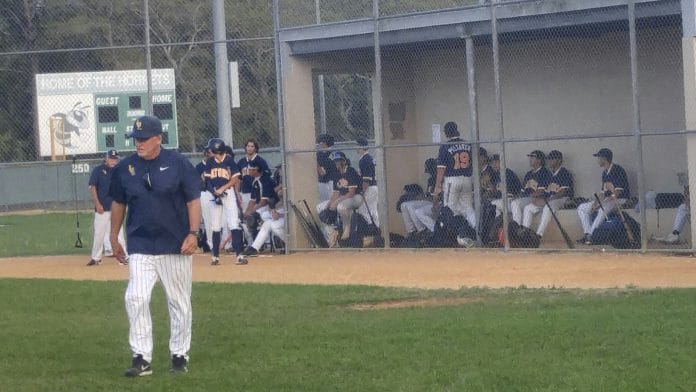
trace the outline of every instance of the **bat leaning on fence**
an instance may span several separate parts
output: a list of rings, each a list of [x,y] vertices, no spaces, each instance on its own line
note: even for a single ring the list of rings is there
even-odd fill
[[[304,205],[307,212],[306,218],[307,217],[312,219],[308,221],[313,230],[318,234],[317,237],[318,243],[320,247],[328,248],[329,245],[326,239],[320,226],[312,213],[306,200],[303,199],[302,201]]]
[[[550,205],[547,198],[544,198],[545,203],[547,207],[550,211],[555,222],[565,241],[569,249],[574,249],[575,247],[574,242],[573,242],[568,234],[561,224],[555,213],[553,209]]]
[[[322,233],[319,231],[310,223],[308,218],[298,206],[294,203],[290,202],[291,207],[295,214],[303,229],[307,235],[310,242],[313,247],[317,248],[324,247],[321,242],[325,242],[325,240]]]
[[[616,208],[619,215],[619,218],[625,230],[628,241],[632,244],[636,244],[635,236],[632,229],[631,228],[625,217],[619,202],[617,200],[615,209]]]

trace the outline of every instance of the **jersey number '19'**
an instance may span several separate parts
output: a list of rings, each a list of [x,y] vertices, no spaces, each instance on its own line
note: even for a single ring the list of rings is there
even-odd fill
[[[454,169],[457,170],[462,169],[466,169],[469,167],[470,163],[470,157],[468,152],[459,152],[455,154],[454,155]]]

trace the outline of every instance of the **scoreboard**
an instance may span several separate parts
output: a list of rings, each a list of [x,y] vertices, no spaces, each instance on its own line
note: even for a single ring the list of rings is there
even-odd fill
[[[36,75],[36,82],[41,156],[47,156],[88,154],[105,152],[110,149],[122,151],[134,150],[133,140],[127,137],[136,118],[146,114],[148,104],[146,71],[142,70],[82,73],[44,74]],[[178,148],[175,83],[173,69],[153,69],[151,73],[152,77],[152,91],[153,115],[161,119],[163,128],[163,146],[167,148]]]

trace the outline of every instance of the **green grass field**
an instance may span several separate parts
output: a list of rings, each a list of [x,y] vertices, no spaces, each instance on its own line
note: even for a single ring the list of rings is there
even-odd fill
[[[614,290],[592,291],[556,290],[501,290],[423,291],[366,287],[233,284],[194,284],[194,327],[189,374],[174,376],[168,373],[168,321],[162,288],[156,286],[152,305],[155,330],[154,376],[129,380],[122,376],[129,363],[126,314],[122,300],[126,282],[93,282],[34,280],[0,280],[0,298],[4,298],[0,323],[0,389],[8,391],[142,390],[377,391],[654,391],[696,390],[696,363],[693,359],[696,290]],[[434,296],[463,296],[481,298],[479,302],[453,306],[362,311],[350,310],[345,306],[350,303]]]
[[[0,215],[0,257],[44,255],[79,254],[89,254],[92,242],[93,213],[80,213],[79,216],[81,237],[84,247],[80,249],[75,247],[76,237],[76,218],[75,213],[48,213],[39,215]]]

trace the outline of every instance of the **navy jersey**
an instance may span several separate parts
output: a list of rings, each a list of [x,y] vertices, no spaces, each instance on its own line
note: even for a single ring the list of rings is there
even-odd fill
[[[204,176],[206,166],[206,162],[207,161],[203,160],[195,166],[195,168],[198,174],[201,179],[201,191],[205,191],[207,188],[206,189],[206,184]]]
[[[349,188],[353,187],[357,189],[355,189],[355,194],[361,193],[362,186],[362,179],[355,169],[349,166],[348,166],[345,173],[339,173],[339,177],[334,183],[334,191],[338,191],[341,195],[345,195],[349,192]]]
[[[210,157],[206,162],[206,169],[204,175],[206,182],[206,187],[212,194],[217,189],[225,185],[235,176],[241,176],[238,167],[233,158],[226,154],[224,158],[221,162],[217,161],[215,157]]]
[[[615,164],[611,164],[608,170],[603,172],[602,177],[602,190],[607,193],[609,190],[608,184],[612,184],[614,188],[621,191],[619,198],[626,199],[631,197],[629,184],[627,175],[624,169],[619,165]]]
[[[442,145],[439,150],[438,159],[438,167],[445,167],[444,177],[468,176],[472,176],[471,157],[471,145],[464,143],[462,139],[458,138],[453,138],[448,141],[448,143],[457,143],[455,144]]]
[[[510,169],[506,167],[506,179],[507,191],[508,195],[513,196],[517,196],[520,192],[522,188],[521,183],[517,174]],[[493,174],[491,178],[491,181],[497,188],[501,181],[500,172],[493,170]],[[498,198],[502,198],[502,193],[499,189],[494,197]]]
[[[529,170],[524,178],[523,183],[524,181],[523,187],[522,194],[526,196],[530,195],[537,190],[545,190],[548,186],[551,174],[546,167],[539,167],[541,168]]]
[[[429,176],[429,178],[427,180],[427,193],[429,194],[433,194],[435,189],[436,181],[436,176]]]
[[[110,189],[110,196],[117,202],[127,206],[126,228],[128,253],[133,254],[137,253],[153,255],[180,254],[180,248],[190,229],[188,216],[187,203],[200,197],[200,179],[194,167],[187,158],[175,151],[163,149],[155,160],[145,160],[134,154],[124,159],[114,168]]]
[[[269,200],[275,198],[275,194],[274,190],[275,184],[273,180],[269,174],[265,173],[258,177],[252,177],[252,183],[251,200],[255,201],[258,205],[263,199]]]
[[[260,172],[270,174],[270,170],[268,165],[266,161],[261,157],[257,153],[251,158],[245,156],[237,162],[237,166],[240,171],[242,176],[241,178],[240,193],[251,193],[252,189],[252,184],[254,180],[254,177],[248,174],[248,167],[251,166],[258,167]]]
[[[547,195],[553,195],[557,193],[563,189],[567,189],[565,196],[569,197],[573,197],[574,189],[573,181],[571,173],[564,167],[560,167],[556,172],[552,173],[549,182],[547,189]]]
[[[330,152],[326,151],[318,151],[317,154],[317,162],[318,166],[323,168],[326,174],[322,175],[318,177],[319,182],[324,183],[331,181],[336,181],[340,176],[338,169],[335,164],[335,162],[330,159]]]
[[[373,157],[368,154],[364,154],[361,158],[359,162],[359,166],[360,172],[363,182],[369,182],[369,186],[376,185],[375,170],[375,161]]]
[[[96,190],[98,201],[102,204],[104,211],[110,211],[111,204],[113,199],[109,195],[109,190],[113,169],[108,167],[106,164],[101,164],[93,169],[90,176],[89,185],[94,187]]]

